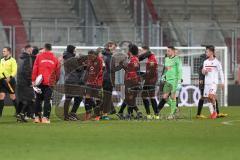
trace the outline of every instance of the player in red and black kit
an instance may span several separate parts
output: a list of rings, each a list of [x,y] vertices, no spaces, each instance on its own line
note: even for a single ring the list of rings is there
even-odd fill
[[[100,120],[100,107],[101,103],[100,99],[102,99],[102,93],[103,73],[103,60],[99,55],[98,57],[98,52],[91,50],[88,53],[88,58],[86,62],[87,67],[86,71],[87,73],[85,78],[87,87],[86,89],[85,104],[86,115],[85,116],[85,120],[89,120],[91,117],[92,108],[94,111],[95,120]],[[96,103],[95,104],[94,97],[96,101]]]
[[[138,109],[136,103],[136,97],[140,90],[140,84],[141,80],[139,75],[140,65],[138,58],[138,48],[136,45],[132,44],[129,46],[128,57],[129,55],[128,61],[123,62],[120,64],[125,71],[124,81],[125,87],[125,96],[124,105],[125,103],[128,107],[129,118],[131,118],[133,114],[133,110],[135,110],[137,113],[137,118],[141,118],[141,112],[138,112]]]
[[[142,92],[142,96],[144,105],[147,115],[147,119],[159,119],[158,112],[157,103],[155,95],[155,88],[158,78],[158,63],[155,55],[150,50],[148,46],[143,46],[142,49],[142,53],[139,57],[139,61],[141,61],[147,58],[146,65],[146,72],[143,76],[145,81],[144,84]],[[149,108],[150,103],[151,102],[154,113],[154,116],[150,115],[150,106]],[[150,102],[149,100],[150,97]]]

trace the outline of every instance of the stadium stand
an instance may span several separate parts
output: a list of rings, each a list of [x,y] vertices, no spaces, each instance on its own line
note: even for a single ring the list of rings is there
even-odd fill
[[[18,8],[18,6],[15,0],[1,0],[0,3],[0,15],[2,23],[5,26],[22,26],[23,24],[22,18]],[[16,43],[17,44],[15,48],[16,48],[17,52],[18,51],[26,44],[27,40],[27,36],[25,31],[24,29],[22,30],[15,30],[15,35],[14,43]],[[3,30],[7,33],[6,35],[8,39],[11,39],[9,32],[11,31],[5,29]],[[9,45],[11,45],[10,43]]]
[[[112,40],[118,41],[122,41],[126,40],[131,41],[135,41],[134,32],[134,26],[133,13],[128,9],[129,5],[128,3],[123,3],[123,1],[115,0],[107,1],[109,0],[100,0],[102,1],[96,0],[91,0],[93,4],[94,9],[96,13],[96,15],[99,21],[103,22],[108,26],[110,27],[110,36]]]

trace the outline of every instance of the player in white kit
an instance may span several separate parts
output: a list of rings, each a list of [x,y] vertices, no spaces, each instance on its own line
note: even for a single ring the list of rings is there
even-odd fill
[[[202,72],[205,76],[204,94],[203,96],[208,99],[209,103],[210,101],[210,106],[209,106],[211,114],[210,118],[211,117],[213,119],[217,118],[216,105],[216,95],[218,83],[221,87],[223,90],[224,86],[224,77],[221,63],[215,56],[215,50],[214,46],[207,46],[206,49],[208,59],[204,61]],[[219,74],[221,82],[219,83]]]

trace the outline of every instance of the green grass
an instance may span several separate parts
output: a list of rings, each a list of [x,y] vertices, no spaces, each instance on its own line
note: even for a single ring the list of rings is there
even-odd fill
[[[59,120],[53,116],[50,125],[29,123],[25,124],[18,124],[13,117],[13,110],[10,108],[5,108],[4,116],[0,120],[0,160],[32,160],[36,159],[43,160],[68,160],[75,159],[84,160],[86,159],[91,160],[95,159],[112,160],[134,159],[143,160],[159,159],[166,160],[204,160],[209,159],[226,160],[234,160],[239,159],[240,137],[240,107],[230,107],[226,108],[221,108],[221,111],[230,115],[228,117],[215,120],[198,120],[190,117],[191,109],[193,118],[197,109],[186,108],[182,109],[183,114],[189,118],[181,120],[173,121],[162,120],[160,121],[119,121],[115,120],[95,122],[64,122]],[[229,126],[221,123],[225,121],[233,121]],[[168,108],[163,111],[168,113]],[[206,116],[208,111],[204,109]]]

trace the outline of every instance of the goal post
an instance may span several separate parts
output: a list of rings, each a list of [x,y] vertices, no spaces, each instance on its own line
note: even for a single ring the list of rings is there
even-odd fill
[[[183,65],[183,87],[179,94],[180,100],[180,106],[197,106],[197,103],[200,97],[200,91],[198,87],[198,73],[200,65],[200,55],[205,54],[205,47],[176,47],[177,51],[177,54],[181,57]],[[228,66],[229,68],[228,61],[228,50],[226,46],[216,46],[215,49],[216,56],[222,64],[224,75],[225,84],[223,91],[219,87],[217,93],[218,99],[220,106],[228,107]],[[149,48],[155,53],[159,63],[158,71],[160,76],[162,71],[163,61],[164,57],[166,53],[167,47],[153,46]],[[94,50],[103,46],[76,46],[76,52],[82,54],[86,54],[90,50]],[[53,51],[57,56],[61,56],[65,50],[67,46],[53,46]],[[123,85],[123,77],[124,71],[116,72],[116,83],[119,85]],[[126,53],[126,48],[118,47],[116,53]],[[145,61],[140,62],[141,69],[145,69]],[[140,97],[137,104],[143,104]],[[121,92],[125,92],[122,89]]]

